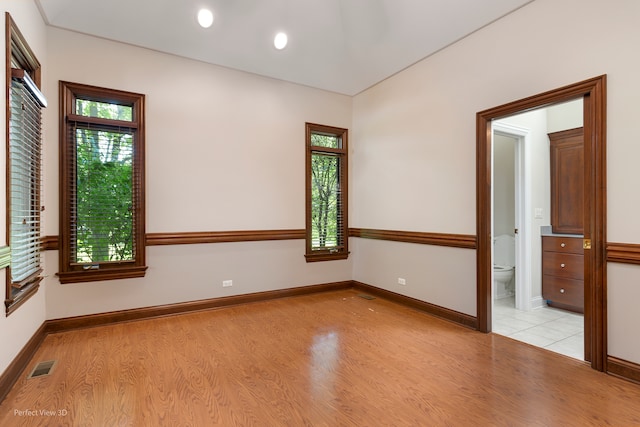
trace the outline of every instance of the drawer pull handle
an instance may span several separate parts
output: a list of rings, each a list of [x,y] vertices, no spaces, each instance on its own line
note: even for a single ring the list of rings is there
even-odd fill
[[[563,263],[559,266],[561,266],[561,268],[565,268],[565,264]]]
[[[561,243],[560,245],[563,249],[566,245],[565,243]]]
[[[565,293],[565,289],[563,288],[561,288],[560,291],[560,293]]]

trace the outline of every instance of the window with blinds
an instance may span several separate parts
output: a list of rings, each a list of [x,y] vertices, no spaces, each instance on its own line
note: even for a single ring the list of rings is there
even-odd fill
[[[61,210],[61,251],[59,276],[62,283],[141,277],[145,274],[144,181],[144,144],[143,95],[65,82],[60,82],[60,92],[65,110],[61,112],[65,126],[61,136],[61,192],[63,199]]]
[[[11,287],[6,303],[7,309],[32,288],[37,286],[41,280],[40,245],[41,179],[41,146],[42,142],[41,121],[41,109],[46,107],[46,100],[27,73],[21,69],[12,69],[9,98],[9,116],[8,195],[10,264],[9,272]]]
[[[9,13],[5,11],[6,93],[6,208],[7,246],[0,247],[0,268],[8,268],[6,275],[5,307],[7,316],[12,313],[38,291],[41,280],[40,247],[41,175],[41,110],[47,103],[40,90],[41,65]]]
[[[347,129],[306,123],[306,132],[306,257],[307,261],[323,261],[335,259],[344,259],[348,257],[347,184]]]

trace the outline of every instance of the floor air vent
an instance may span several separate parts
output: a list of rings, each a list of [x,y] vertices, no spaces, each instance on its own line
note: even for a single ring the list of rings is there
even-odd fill
[[[361,298],[369,300],[377,299],[373,296],[372,296],[364,294],[359,294],[358,296]]]
[[[53,369],[56,362],[54,359],[50,361],[45,361],[38,363],[32,371],[27,378],[31,378],[49,375]]]

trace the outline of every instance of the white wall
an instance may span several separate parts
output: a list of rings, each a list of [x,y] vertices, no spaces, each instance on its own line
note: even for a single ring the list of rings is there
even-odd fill
[[[608,241],[640,243],[640,222],[636,219],[640,204],[640,193],[633,187],[640,177],[637,161],[640,156],[640,144],[636,144],[637,102],[640,97],[640,56],[636,55],[640,32],[640,2],[633,0],[602,1],[598,0],[536,0],[515,12],[360,94],[353,101],[353,175],[350,198],[352,227],[475,234],[475,163],[476,157],[475,116],[477,112],[603,74],[608,74],[607,146],[608,171],[607,178]],[[640,342],[637,337],[640,319],[629,301],[640,301],[640,267],[612,265],[608,279],[609,306],[609,354],[640,364]],[[428,252],[428,266],[438,266],[441,261],[457,267],[445,274],[442,268],[425,269],[412,282],[419,286],[429,283],[429,302],[445,305],[447,292],[456,293],[456,301],[445,306],[475,315],[476,288],[474,252],[435,247]],[[353,278],[366,281],[369,269],[375,269],[381,277],[392,277],[402,266],[402,259],[416,259],[416,245],[365,241],[359,238]],[[406,294],[426,293],[423,289],[401,288],[393,283],[383,283],[386,288]],[[380,267],[377,253],[394,252],[393,260]],[[430,277],[435,274],[438,280],[431,282]]]
[[[547,117],[547,131],[550,133],[582,127],[584,115],[582,98],[571,101],[546,107]]]
[[[305,166],[305,121],[351,128],[351,98],[284,82],[53,28],[48,28],[49,65],[45,76],[49,87],[57,88],[58,79],[146,94],[147,232],[170,232],[287,229],[303,229],[305,225]],[[58,261],[56,252],[47,252],[47,319],[79,315],[346,280],[351,280],[352,260],[305,263],[303,240],[286,241],[148,247],[147,252],[148,271],[146,278],[61,285],[55,277]],[[45,161],[45,188],[47,208],[44,235],[58,235],[57,103],[53,102],[46,128],[48,155]],[[222,280],[233,280],[233,288],[221,288]],[[52,90],[51,98],[55,100],[58,94]]]
[[[493,237],[505,234],[514,236],[515,222],[515,158],[517,139],[512,137],[501,135],[495,135],[493,142],[493,213],[494,217],[493,222]]]
[[[45,320],[45,289],[42,285],[38,292],[8,317],[4,315],[4,305],[0,314],[0,374],[4,371]],[[47,67],[46,30],[39,13],[33,2],[21,0],[3,0],[1,10],[2,14],[1,23],[3,30],[0,35],[0,40],[2,64],[5,64],[5,23],[4,12],[9,12],[11,16],[40,62],[45,73]],[[6,223],[6,173],[0,173],[0,224]],[[6,112],[3,90],[2,103],[3,107],[0,111],[0,133],[4,142],[6,133]],[[2,225],[0,229],[0,246],[6,245],[6,228]],[[0,282],[4,293],[6,268],[0,272]],[[0,170],[5,170],[6,160],[4,155],[0,155]],[[1,87],[6,87],[4,67],[0,77]],[[43,82],[43,92],[47,95],[47,84]],[[2,153],[6,152],[6,140],[2,146]],[[42,113],[46,116],[50,112],[46,110]]]

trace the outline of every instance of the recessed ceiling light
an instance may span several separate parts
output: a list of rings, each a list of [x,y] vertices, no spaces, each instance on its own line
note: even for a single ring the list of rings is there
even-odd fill
[[[213,14],[210,10],[206,9],[201,9],[198,11],[197,18],[198,22],[201,27],[205,28],[209,28],[212,24],[214,20],[214,18]]]
[[[279,50],[283,49],[285,48],[288,42],[288,38],[287,36],[284,32],[280,32],[275,36],[274,41],[274,46]]]

